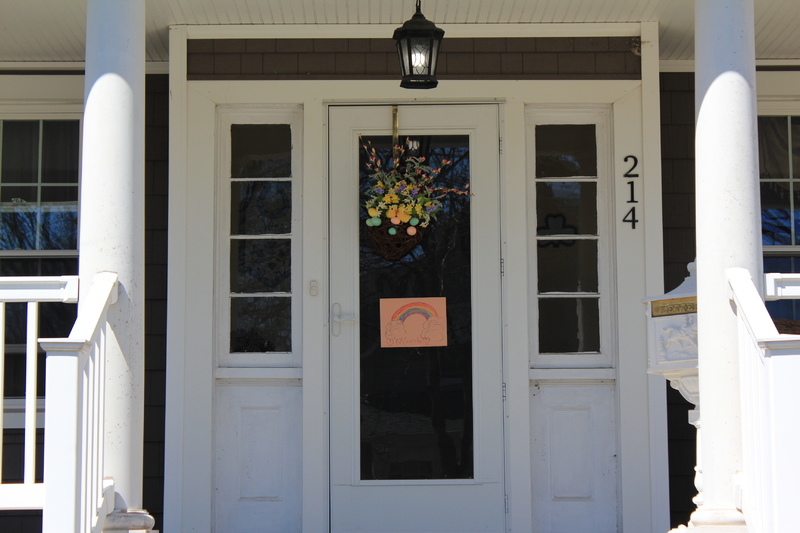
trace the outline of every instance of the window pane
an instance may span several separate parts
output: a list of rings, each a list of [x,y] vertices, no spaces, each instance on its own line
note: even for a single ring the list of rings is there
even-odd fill
[[[548,353],[598,352],[600,348],[599,333],[599,311],[597,298],[540,298],[539,303],[539,353]]]
[[[557,241],[542,240],[538,241],[538,293],[555,292],[598,292],[598,277],[597,273],[598,261],[597,241],[590,240]]]
[[[248,178],[291,177],[291,130],[289,124],[236,124],[231,126],[231,177],[236,178]]]
[[[291,223],[292,191],[291,182],[285,181],[278,182],[231,182],[231,235],[240,235],[287,234],[291,232]]]
[[[42,183],[78,183],[79,153],[79,121],[75,120],[62,121],[52,120],[47,120],[43,122],[42,149]]]
[[[0,224],[2,224],[0,231],[0,249],[5,250],[31,250],[36,248],[36,227],[37,215],[35,210],[14,207],[9,204],[3,204],[0,214]]]
[[[60,186],[55,187],[51,186],[49,187],[42,187],[41,197],[42,203],[73,203],[77,206],[78,196],[78,186],[68,186],[64,187]]]
[[[597,176],[597,155],[595,125],[573,125],[536,125],[536,178],[552,177]]]
[[[4,258],[0,257],[0,276],[49,276],[72,275],[78,274],[78,262],[77,258]]]
[[[790,332],[784,327],[788,326],[792,328],[791,333],[796,333],[800,322],[797,322],[800,317],[800,300],[783,299],[783,300],[766,301],[765,303],[770,315],[776,322],[779,332]],[[764,273],[796,273],[800,272],[800,256],[764,256]],[[787,321],[793,321],[780,324],[780,320]]]
[[[41,214],[41,237],[39,245],[39,249],[46,250],[64,250],[77,249],[78,209],[77,202],[73,203],[68,202],[63,205],[46,205],[42,207]]]
[[[791,244],[791,230],[789,182],[761,182],[761,189],[762,245],[774,245]]]
[[[289,292],[291,288],[291,241],[287,239],[263,240],[247,240],[231,239],[231,262],[230,291],[235,293],[274,292]]]
[[[787,116],[760,116],[758,121],[759,165],[760,179],[789,179],[788,128]]]
[[[0,201],[4,204],[11,204],[16,207],[20,207],[26,204],[31,204],[36,207],[37,201],[38,187],[34,186],[3,186],[0,190]]]
[[[468,479],[474,476],[473,446],[472,301],[470,196],[450,194],[442,199],[444,206],[419,242],[407,241],[400,258],[382,252],[393,245],[374,236],[383,230],[364,224],[369,215],[364,207],[374,184],[367,167],[368,155],[360,150],[360,251],[359,255],[360,339],[359,380],[360,408],[360,479]],[[446,299],[447,346],[382,347],[382,327],[380,317],[381,299],[442,297]],[[411,136],[409,156],[424,157],[427,164],[436,169],[444,158],[454,162],[433,180],[436,187],[465,189],[470,180],[469,136],[461,135]],[[375,136],[368,139],[385,169],[392,157],[391,137]],[[423,316],[417,313],[397,327],[402,332]],[[493,357],[497,354],[485,353],[475,357]]]
[[[39,130],[39,121],[13,121],[7,120],[2,122],[2,153],[0,179],[3,183],[38,183]]]
[[[0,250],[29,250],[36,249],[37,221],[37,197],[38,189],[34,186],[3,186],[0,191]]]
[[[231,298],[231,322],[230,326],[231,334],[230,350],[235,353],[254,352],[291,352],[291,298],[285,297],[266,297],[264,298]]]
[[[597,184],[584,182],[536,182],[537,223],[537,235],[580,234],[597,235]]]

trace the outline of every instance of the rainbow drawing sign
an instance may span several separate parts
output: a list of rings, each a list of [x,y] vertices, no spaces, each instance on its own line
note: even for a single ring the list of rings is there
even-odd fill
[[[447,346],[446,297],[435,297],[431,298],[408,298],[380,299],[381,347],[410,347]]]

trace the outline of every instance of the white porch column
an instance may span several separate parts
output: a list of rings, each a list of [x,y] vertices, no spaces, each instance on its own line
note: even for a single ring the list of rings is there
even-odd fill
[[[116,489],[128,508],[141,508],[144,393],[144,122],[145,0],[87,0],[85,102],[81,187],[80,257],[81,301],[88,292],[95,272],[112,271],[119,273],[119,300],[108,313],[109,328],[106,391],[106,427],[104,475],[115,478]]]
[[[703,531],[744,531],[744,517],[736,508],[735,473],[741,469],[742,459],[737,325],[728,298],[724,271],[730,267],[743,267],[750,271],[754,280],[762,280],[762,272],[758,171],[754,25],[754,0],[696,0],[695,37],[697,127],[696,134],[696,187],[699,359],[699,380],[703,433],[702,444],[703,485],[702,504],[692,516],[692,523]]]

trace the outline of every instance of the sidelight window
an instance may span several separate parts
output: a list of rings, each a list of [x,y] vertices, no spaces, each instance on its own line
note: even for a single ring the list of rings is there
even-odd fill
[[[219,217],[220,255],[218,285],[224,312],[220,314],[220,366],[294,366],[299,352],[298,328],[300,321],[299,293],[297,289],[300,251],[299,159],[296,147],[299,133],[298,114],[291,112],[276,112],[265,115],[263,123],[252,123],[257,114],[223,113],[221,130],[223,146],[220,170],[220,205],[225,206]]]
[[[528,185],[528,230],[529,284],[530,350],[532,367],[569,368],[610,366],[612,350],[610,346],[611,306],[608,296],[610,283],[607,265],[610,255],[607,237],[607,215],[602,207],[607,196],[609,168],[608,145],[609,133],[608,114],[605,109],[565,110],[532,108],[527,109]]]

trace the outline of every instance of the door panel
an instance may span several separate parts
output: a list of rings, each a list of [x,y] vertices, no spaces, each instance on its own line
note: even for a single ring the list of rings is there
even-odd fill
[[[386,259],[376,252],[382,245],[369,237],[364,204],[373,182],[365,166],[370,154],[391,166],[391,106],[330,108],[331,244],[331,531],[504,531],[502,366],[500,291],[498,111],[496,105],[475,106],[403,106],[399,107],[400,138],[409,141],[409,155],[425,156],[433,168],[446,158],[454,162],[433,180],[436,187],[465,189],[468,182],[474,195],[445,194],[441,211],[422,232],[422,241],[401,258]],[[426,345],[414,331],[432,325],[446,330],[446,346]],[[358,133],[376,151],[369,154],[359,145]]]

